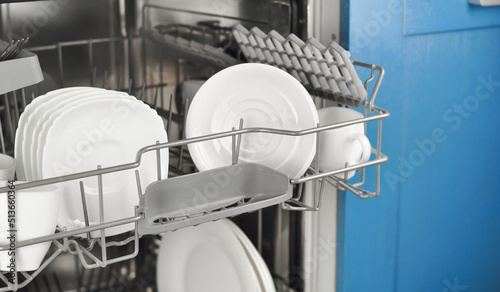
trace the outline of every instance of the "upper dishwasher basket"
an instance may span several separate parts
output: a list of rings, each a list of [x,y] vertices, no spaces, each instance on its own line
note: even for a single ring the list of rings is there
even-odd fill
[[[365,163],[350,165],[338,170],[323,173],[319,171],[317,165],[311,165],[305,175],[296,179],[291,179],[276,171],[257,164],[237,164],[239,147],[233,149],[233,164],[213,171],[224,171],[235,176],[219,197],[197,202],[192,196],[188,200],[179,194],[189,194],[193,186],[201,187],[210,182],[210,171],[185,174],[156,182],[148,186],[144,194],[138,191],[140,202],[135,211],[135,216],[109,222],[104,221],[105,206],[99,205],[101,212],[101,223],[69,231],[59,230],[53,235],[14,243],[16,248],[43,242],[52,241],[55,251],[47,257],[38,270],[30,272],[16,272],[15,282],[11,282],[5,274],[0,274],[0,278],[5,285],[0,286],[0,291],[15,291],[26,286],[51,262],[63,252],[76,254],[85,268],[91,269],[134,258],[139,253],[139,238],[145,234],[156,234],[261,209],[268,206],[279,204],[282,209],[297,211],[312,211],[320,209],[322,192],[324,183],[330,183],[341,189],[347,189],[362,198],[378,197],[380,190],[380,164],[388,160],[381,151],[382,139],[382,119],[389,117],[388,112],[376,106],[374,102],[384,74],[383,67],[353,61],[352,65],[368,68],[371,72],[371,77],[364,83],[364,90],[368,90],[368,83],[377,77],[374,88],[369,99],[360,101],[359,106],[363,108],[364,118],[327,126],[319,126],[299,131],[267,128],[241,128],[205,136],[186,139],[182,137],[176,141],[152,145],[137,150],[136,160],[125,164],[102,168],[96,164],[95,170],[29,182],[16,184],[16,191],[44,185],[68,182],[79,184],[81,180],[90,178],[96,180],[101,197],[106,183],[105,174],[135,169],[140,165],[142,155],[147,152],[156,152],[159,161],[160,149],[181,148],[177,152],[179,160],[185,159],[184,153],[187,144],[229,137],[233,140],[233,145],[237,145],[242,136],[254,133],[266,133],[275,135],[299,136],[316,134],[323,131],[339,128],[359,123],[377,123],[376,147],[371,149],[372,159]],[[142,97],[145,91],[157,88],[153,84],[133,87],[132,82],[128,82],[128,88],[121,88],[122,77],[117,88],[126,91],[135,91],[164,117],[169,129],[173,120],[179,117],[172,113],[172,95],[167,111],[157,107],[160,103],[157,91],[151,100]],[[125,42],[131,40],[126,38],[107,39],[60,43],[52,47],[40,48],[33,51],[48,49],[57,51],[60,60],[64,59],[62,47],[69,46],[81,46],[88,47],[90,52],[93,45],[100,42]],[[291,190],[296,186],[301,187],[304,182],[315,181],[315,199],[313,205],[304,204],[300,194],[294,197]],[[109,239],[104,236],[105,229],[131,223],[136,224],[133,232],[125,238],[119,240]],[[374,179],[375,191],[369,191],[361,188],[365,181],[365,168],[375,165],[376,171]],[[353,183],[335,176],[353,170],[361,171],[361,181]],[[134,250],[128,254],[112,257],[109,248],[132,245]],[[11,101],[6,110],[10,113],[17,111]],[[90,233],[101,233],[100,237],[92,238]],[[0,250],[9,250],[9,245],[1,245]],[[141,182],[138,176],[136,182],[139,191]],[[7,192],[9,187],[1,187],[0,192]],[[13,99],[17,102],[18,96],[24,95],[12,94]],[[95,84],[95,75],[92,71],[91,81]],[[165,82],[161,79],[157,85],[160,86]],[[99,256],[93,254],[97,249]],[[81,239],[82,234],[87,236]]]

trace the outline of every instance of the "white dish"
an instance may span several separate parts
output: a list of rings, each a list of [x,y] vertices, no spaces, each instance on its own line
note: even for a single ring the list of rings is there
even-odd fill
[[[16,131],[14,150],[14,155],[18,163],[17,170],[17,179],[22,180],[26,180],[25,171],[24,156],[23,152],[25,148],[32,147],[25,142],[26,136],[25,132],[29,129],[32,121],[32,114],[38,107],[38,106],[43,104],[47,101],[61,94],[67,93],[73,91],[82,89],[87,87],[71,87],[69,88],[64,88],[55,90],[48,93],[44,95],[39,96],[32,101],[25,107],[24,111],[21,115],[18,123],[18,127]]]
[[[3,181],[7,181],[14,180],[15,177],[16,165],[17,164],[16,159],[6,154],[0,153],[0,180]]]
[[[83,93],[80,93],[69,96],[62,95],[51,100],[50,102],[54,102],[51,110],[47,110],[41,118],[41,122],[36,126],[33,132],[34,138],[31,138],[35,145],[40,145],[37,147],[32,147],[30,158],[30,163],[33,180],[41,179],[41,167],[43,159],[43,151],[46,140],[46,135],[48,131],[53,124],[54,120],[59,116],[67,109],[72,107],[82,102],[85,102],[96,99],[111,99],[124,98],[143,103],[134,97],[122,92],[114,91],[107,91],[103,90],[101,91],[91,91]]]
[[[258,64],[240,64],[225,69],[217,73],[204,83],[196,94],[190,106],[186,121],[186,134],[189,138],[227,131],[239,127],[240,119],[244,119],[244,128],[260,127],[289,130],[300,130],[317,127],[318,117],[316,108],[310,96],[306,90],[297,80],[287,73],[270,65]],[[315,154],[316,134],[301,136],[292,136],[256,133],[242,135],[239,161],[263,164],[287,175],[291,178],[297,178],[303,175],[309,166]],[[200,171],[231,165],[232,161],[232,141],[231,137],[213,140],[188,145],[193,160]]]
[[[15,238],[18,242],[44,236],[52,235],[55,231],[60,197],[60,189],[55,185],[46,185],[38,187],[20,190],[16,189],[16,216],[15,221],[17,233],[15,233]],[[44,258],[51,244],[51,241],[36,244],[18,248],[15,253],[16,256],[15,265],[18,271],[32,271],[38,269]],[[7,197],[7,193],[0,193],[0,214],[4,217],[0,221],[0,245],[8,245],[11,232],[10,220],[6,220],[9,208]],[[6,271],[11,269],[6,266],[11,260],[13,252],[8,251],[0,251],[0,271]],[[11,186],[11,184],[4,181],[0,181],[0,187]],[[16,181],[16,185],[24,182]]]
[[[221,221],[205,223],[195,227],[191,227],[164,234],[160,245],[156,270],[158,291],[163,292],[177,291],[188,292],[208,291],[227,292],[251,292],[261,291],[260,286],[250,262],[243,248],[235,234],[227,224]]]
[[[243,231],[235,224],[231,221],[227,219],[223,219],[224,222],[230,227],[237,237],[245,250],[249,259],[250,259],[262,288],[262,292],[275,292],[276,290],[272,276],[265,262],[260,254],[252,243]]]
[[[44,144],[37,143],[38,138],[37,138],[40,133],[40,129],[45,122],[47,118],[53,111],[58,109],[61,102],[70,101],[79,98],[83,98],[90,94],[93,94],[97,92],[106,92],[102,89],[89,87],[82,87],[54,96],[40,104],[36,108],[31,114],[29,123],[27,125],[27,129],[24,133],[25,149],[23,150],[24,158],[25,172],[27,180],[31,181],[41,179],[37,174],[36,164],[34,162],[36,159],[36,153],[38,149],[42,148]]]
[[[162,120],[153,109],[137,100],[124,99],[96,99],[74,104],[66,109],[56,118],[46,134],[46,142],[43,148],[42,178],[47,178],[96,169],[99,164],[104,168],[134,162],[138,151],[145,146],[155,144],[157,140],[162,143],[167,141],[167,135]],[[135,176],[135,169],[102,175],[105,215],[104,221],[107,222],[134,216],[134,208],[138,203],[139,197]],[[62,198],[58,222],[59,227],[71,230],[85,226],[80,190],[78,181],[69,181],[59,184],[64,194]],[[99,223],[98,191],[97,177],[83,178],[90,226]],[[148,152],[142,156],[139,171],[141,186],[145,187],[157,179],[156,152]],[[133,229],[133,223],[106,229],[106,236],[117,234]],[[162,178],[166,178],[168,166],[168,150],[164,148],[161,152],[161,168]],[[100,236],[97,231],[92,236]]]

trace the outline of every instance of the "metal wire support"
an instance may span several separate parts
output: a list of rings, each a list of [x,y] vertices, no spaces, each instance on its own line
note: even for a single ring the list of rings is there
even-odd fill
[[[354,65],[370,69],[371,73],[370,77],[365,81],[364,86],[368,93],[369,83],[375,79],[375,71],[379,71],[377,78],[369,99],[363,106],[363,113],[365,118],[359,119],[357,123],[363,123],[365,130],[365,136],[367,131],[367,124],[368,120],[364,121],[368,116],[377,117],[377,135],[376,148],[372,148],[371,153],[375,155],[375,159],[367,162],[355,165],[350,165],[346,164],[344,168],[324,173],[319,173],[319,164],[317,163],[311,167],[303,178],[292,180],[291,183],[301,186],[308,181],[316,181],[313,192],[315,199],[313,205],[307,205],[301,201],[301,190],[298,196],[280,204],[282,209],[294,211],[317,211],[320,207],[324,183],[328,183],[341,190],[348,190],[360,198],[364,199],[378,197],[380,193],[380,175],[381,171],[380,164],[384,162],[388,159],[382,152],[382,119],[388,116],[389,113],[376,106],[374,102],[385,73],[383,67],[371,64],[353,61]],[[375,166],[375,191],[371,192],[367,190],[360,188],[365,182],[366,176],[366,168],[370,166]],[[354,183],[347,181],[347,173],[353,170],[361,172],[361,177],[359,181]],[[316,162],[320,161],[321,157],[319,149],[317,147],[316,156]],[[337,176],[344,173],[344,178],[342,179]],[[318,182],[321,184],[319,188],[317,186]]]
[[[378,122],[376,148],[372,148],[373,159],[365,163],[349,165],[341,169],[321,173],[318,164],[311,166],[303,177],[289,180],[289,185],[298,185],[300,189],[305,182],[312,182],[316,185],[313,205],[303,204],[300,195],[280,204],[282,209],[298,211],[314,211],[320,208],[325,182],[347,190],[362,198],[377,197],[380,193],[380,164],[388,160],[381,150],[382,119],[389,117],[389,112],[377,107],[374,102],[384,74],[383,67],[354,61],[352,64],[370,69],[371,77],[363,84],[367,90],[370,82],[375,79],[376,71],[380,71],[368,101],[364,105],[364,117],[360,119],[327,126],[322,126],[296,131],[266,128],[244,128],[242,119],[238,128],[233,130],[189,139],[182,135],[181,140],[149,145],[137,151],[136,160],[129,163],[102,168],[98,167],[94,170],[29,182],[17,184],[15,189],[20,190],[64,182],[71,182],[80,185],[82,208],[85,219],[85,226],[74,230],[58,230],[55,234],[17,242],[16,248],[22,247],[44,242],[52,242],[55,250],[35,272],[17,272],[16,283],[10,283],[5,275],[0,273],[0,279],[5,285],[0,285],[0,291],[18,290],[26,286],[61,253],[68,253],[76,255],[85,269],[103,268],[113,263],[122,262],[136,257],[139,251],[139,241],[138,224],[145,216],[136,209],[133,216],[113,221],[105,221],[106,215],[103,197],[103,191],[108,183],[105,174],[137,169],[140,165],[142,155],[153,150],[157,155],[157,163],[160,161],[160,150],[180,147],[179,168],[182,167],[186,144],[231,137],[233,141],[232,163],[238,163],[242,136],[254,133],[262,133],[291,136],[317,135],[321,132],[361,123]],[[63,48],[70,46],[83,46],[88,48],[90,77],[88,82],[95,84],[111,85],[106,79],[101,82],[96,80],[97,70],[93,65],[94,44],[105,42],[126,41],[122,38],[108,38],[69,42],[61,42],[56,45],[36,48],[32,51],[55,50],[58,54],[60,75],[59,83],[63,86],[66,82],[63,76]],[[94,179],[98,181],[99,211],[99,224],[89,225],[87,205],[82,179]],[[14,127],[21,110],[16,107],[19,101],[18,96],[23,98],[21,104],[26,105],[25,94],[22,90],[20,94],[12,94],[13,104],[10,96],[4,95],[7,113],[13,113],[15,117],[9,116],[8,127]],[[131,92],[135,90],[141,92],[141,99],[146,99],[146,90],[159,88],[165,85],[162,80],[157,84],[140,83],[127,76],[121,80],[129,80],[128,91]],[[105,236],[106,229],[132,223],[136,226],[134,230],[123,239],[111,240]],[[375,191],[371,192],[361,188],[365,180],[364,172],[366,167],[376,166]],[[362,171],[362,181],[353,184],[336,176],[353,170]],[[133,244],[133,251],[128,254],[111,258],[109,248]],[[172,119],[172,105],[173,99],[171,96],[168,113],[168,127],[170,130]],[[141,183],[138,172],[135,171],[138,196],[141,197]],[[160,166],[156,165],[159,180],[162,176]],[[210,218],[208,214],[194,214],[203,220],[203,216]],[[186,101],[184,116],[185,118],[190,101]],[[4,135],[0,132],[1,144],[4,149]],[[0,187],[0,193],[8,191],[8,187]],[[237,204],[253,204],[251,199]],[[1,245],[0,251],[8,250],[8,246]],[[143,85],[134,89],[132,84]],[[218,210],[213,210],[212,213],[222,211],[225,207]],[[183,218],[175,218],[171,220],[183,221]],[[122,86],[122,81],[118,81],[118,87]],[[101,236],[92,237],[93,233]],[[313,82],[309,77],[308,82]],[[154,105],[158,105],[155,99]],[[143,81],[147,82],[145,76]],[[96,250],[99,256],[95,255]]]
[[[143,218],[143,213],[132,217],[104,223],[103,184],[102,175],[137,168],[140,164],[142,155],[148,152],[166,148],[171,148],[193,143],[228,137],[240,137],[245,134],[258,133],[266,133],[278,135],[297,136],[309,135],[350,125],[378,120],[381,131],[381,119],[388,117],[389,113],[375,106],[374,109],[378,114],[356,120],[298,131],[291,131],[279,129],[263,128],[245,128],[198,137],[147,146],[139,150],[136,157],[136,161],[125,164],[103,168],[99,167],[95,170],[24,183],[16,185],[16,189],[19,190],[68,181],[78,181],[90,177],[97,177],[99,188],[100,223],[69,231],[62,231],[50,236],[46,236],[19,242],[17,248],[42,242],[64,240],[61,250],[77,254],[85,268],[89,269],[99,267],[104,267],[109,264],[133,258],[138,252],[138,243],[137,222]],[[329,177],[329,181],[352,191],[362,197],[375,197],[379,195],[380,164],[388,159],[380,151],[380,141],[377,141],[378,149],[372,149],[375,159],[367,162],[324,173],[320,173],[312,168],[313,174],[297,179],[290,180],[290,184],[298,184],[315,180],[320,181],[319,194],[316,198],[317,202],[314,206],[301,205],[298,200],[281,203],[282,209],[306,211],[319,209],[321,200],[322,191],[325,181]],[[372,193],[350,185],[333,177],[334,175],[371,166],[377,165],[377,175],[376,190]],[[133,236],[121,242],[106,242],[105,229],[133,222],[136,226]],[[135,247],[134,252],[128,255],[112,259],[107,258],[106,248],[112,246],[120,246],[132,241]],[[101,234],[100,238],[94,238],[87,247],[82,246],[74,236],[89,233],[98,230]],[[97,242],[101,247],[102,258],[100,259],[89,252]],[[14,290],[17,286],[8,285],[0,291]],[[7,192],[9,187],[1,187],[0,192]],[[0,250],[7,250],[9,246],[0,246]],[[292,202],[299,205],[293,207]],[[5,283],[5,277],[0,277]],[[380,132],[377,138],[381,139]],[[252,204],[251,200],[246,204]],[[32,277],[26,280],[28,283]]]

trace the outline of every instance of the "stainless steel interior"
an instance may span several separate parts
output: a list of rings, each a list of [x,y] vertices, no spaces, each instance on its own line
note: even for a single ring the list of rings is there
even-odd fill
[[[66,0],[4,4],[0,5],[0,38],[5,40],[16,39],[20,36],[29,36],[28,49],[38,55],[45,79],[41,83],[25,89],[23,98],[28,104],[33,97],[57,88],[79,85],[84,85],[127,90],[158,109],[159,113],[167,119],[170,113],[168,109],[171,95],[175,95],[184,80],[193,79],[207,79],[221,68],[194,62],[187,56],[177,56],[151,42],[143,40],[139,35],[139,29],[143,27],[153,28],[157,24],[195,26],[200,24],[217,31],[241,23],[250,26],[258,26],[264,30],[275,29],[284,35],[297,28],[297,16],[292,16],[292,3],[288,1],[234,1],[230,0],[210,1],[135,1],[122,0],[95,1]],[[140,252],[134,259],[110,265],[105,268],[88,270],[82,267],[76,255],[66,254],[58,256],[28,287],[18,290],[35,291],[156,291],[155,276],[155,255],[159,236],[144,236],[140,241]],[[291,270],[289,266],[299,266],[300,243],[300,229],[288,227],[299,225],[301,214],[296,212],[286,212],[276,206],[233,218],[244,230],[261,252],[274,275],[280,291],[300,291],[300,271]],[[174,98],[172,114],[174,122],[169,133],[169,140],[181,139],[183,107],[182,100]],[[6,140],[6,153],[12,153],[15,125],[8,125],[8,120],[2,115]],[[193,169],[186,160],[178,170],[179,163],[171,166],[172,175]],[[4,101],[17,99],[11,93],[3,96]],[[127,253],[130,247],[126,246],[115,253]]]

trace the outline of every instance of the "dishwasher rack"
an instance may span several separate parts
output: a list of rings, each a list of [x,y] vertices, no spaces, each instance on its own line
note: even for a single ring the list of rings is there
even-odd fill
[[[241,128],[205,136],[186,139],[183,133],[182,120],[183,113],[174,113],[172,93],[168,100],[168,108],[163,107],[167,104],[162,89],[167,86],[162,77],[150,83],[145,69],[142,77],[133,76],[129,79],[121,78],[116,83],[117,89],[130,92],[137,92],[140,99],[147,103],[166,119],[169,138],[170,142],[148,146],[138,150],[135,161],[117,166],[102,168],[97,165],[95,170],[36,181],[16,184],[16,190],[68,181],[76,183],[85,178],[94,178],[98,183],[100,201],[99,208],[104,211],[102,201],[104,180],[103,175],[137,168],[144,153],[155,151],[160,162],[160,149],[167,148],[178,157],[177,165],[171,166],[170,173],[176,176],[186,174],[181,170],[190,157],[186,157],[186,145],[197,142],[231,137],[233,141],[233,163],[237,164],[238,145],[242,135],[253,133],[263,133],[292,136],[316,135],[320,132],[360,123],[377,123],[376,148],[372,148],[372,159],[365,163],[349,165],[342,169],[323,173],[319,171],[317,165],[312,165],[303,177],[296,179],[286,179],[286,189],[283,194],[261,201],[250,198],[213,210],[205,210],[201,213],[163,218],[154,222],[155,228],[150,230],[141,226],[147,216],[147,209],[143,200],[136,208],[134,216],[111,222],[103,222],[104,215],[101,211],[101,223],[69,231],[59,229],[54,235],[36,238],[15,243],[17,248],[43,242],[52,241],[54,249],[37,270],[32,272],[16,272],[15,283],[10,283],[5,274],[0,274],[0,278],[4,285],[0,287],[0,291],[15,291],[28,285],[53,261],[63,253],[75,254],[80,260],[82,266],[87,269],[103,268],[113,263],[122,262],[136,257],[139,252],[139,239],[145,234],[156,234],[257,210],[273,205],[279,204],[283,210],[298,211],[315,211],[320,208],[324,184],[329,183],[341,189],[348,190],[363,199],[380,196],[380,164],[389,159],[381,152],[382,138],[382,119],[387,118],[390,113],[368,101],[363,106],[365,117],[357,120],[296,131],[267,128]],[[95,87],[97,83],[97,71],[92,65],[93,46],[100,43],[125,42],[128,49],[133,50],[133,41],[142,41],[142,51],[146,50],[146,40],[140,36],[135,37],[98,39],[60,43],[56,45],[30,49],[34,51],[55,50],[58,54],[60,78],[58,83],[61,87],[66,86],[63,71],[63,48],[71,46],[83,46],[88,48],[90,84]],[[354,65],[369,68],[371,75],[364,85],[367,90],[370,82],[378,75],[370,100],[374,100],[384,75],[383,67],[353,61]],[[109,239],[104,236],[104,229],[130,223],[135,223],[134,231],[121,237]],[[300,189],[306,182],[314,182],[314,204],[304,204]],[[361,188],[365,181],[365,168],[375,166],[375,191],[369,191]],[[361,171],[361,180],[356,183],[348,182],[335,176],[353,170]],[[25,93],[22,91],[4,95],[5,101],[12,97],[16,104],[18,96],[22,96],[21,105],[27,105]],[[180,125],[179,140],[170,139],[172,126],[177,121]],[[112,248],[130,246],[127,253],[112,257]],[[107,88],[107,72],[104,72],[102,87]],[[100,232],[101,237],[91,238],[90,233],[95,231]],[[142,86],[132,86],[140,83],[135,80],[142,78]],[[7,192],[9,187],[1,187],[0,192]],[[291,189],[296,187],[300,190],[293,195]],[[8,245],[0,246],[0,250],[7,250]],[[136,61],[131,60],[128,66],[133,67]],[[195,178],[204,172],[190,174]],[[87,234],[86,238],[80,238],[80,234]],[[138,196],[142,198],[146,195],[139,192]],[[121,87],[127,81],[129,87]],[[162,75],[161,61],[158,66]],[[160,50],[160,56],[166,54]],[[140,179],[135,182],[140,186]],[[141,65],[146,67],[146,61]],[[184,115],[188,109],[186,105]]]

